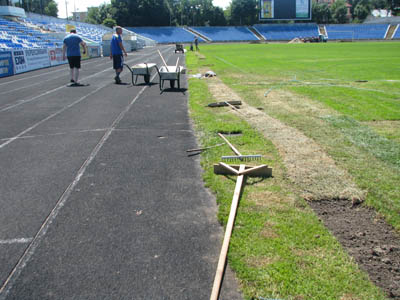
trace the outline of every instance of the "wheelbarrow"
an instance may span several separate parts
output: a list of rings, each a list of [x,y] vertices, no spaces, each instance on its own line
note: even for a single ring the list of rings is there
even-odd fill
[[[150,78],[153,70],[156,69],[158,73],[159,71],[157,65],[154,63],[140,63],[131,67],[126,64],[123,64],[128,68],[132,75],[132,85],[136,85],[139,76],[143,76],[144,78],[144,82],[147,84],[151,83],[150,82]]]
[[[175,88],[175,83],[177,83],[177,86],[179,90],[180,88],[180,76],[185,73],[185,68],[181,66],[162,66],[159,70],[159,75],[160,79],[159,82],[160,90],[162,91],[164,87],[164,81],[168,80],[170,82],[170,86],[171,88]]]
[[[184,49],[183,44],[178,43],[176,44],[175,53],[181,52],[179,53],[184,53]]]

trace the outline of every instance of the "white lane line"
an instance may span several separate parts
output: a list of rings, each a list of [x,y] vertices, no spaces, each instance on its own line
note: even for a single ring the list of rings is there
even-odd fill
[[[62,195],[53,209],[45,220],[38,232],[17,263],[4,283],[0,290],[0,300],[5,300],[7,295],[24,268],[30,260],[41,241],[46,234],[50,226],[53,222],[68,199],[74,189],[79,182],[86,170],[110,136],[118,124],[145,90],[149,86],[144,86],[133,99],[129,104],[118,116],[114,121],[109,129],[105,133],[81,167],[75,177],[73,181],[67,188]],[[156,72],[151,80],[152,81],[157,74]]]
[[[64,77],[68,77],[69,75],[64,74],[59,76],[50,78],[45,80],[41,80],[35,83],[28,85],[24,85],[14,89],[5,91],[6,92],[1,92],[0,95],[8,94],[16,91],[19,90],[27,88],[34,86],[43,84],[45,82],[51,81],[56,79]],[[106,65],[110,63],[107,61],[108,62],[97,65],[98,66]],[[63,69],[64,71],[68,69]],[[20,100],[18,101],[22,101],[24,100]]]
[[[94,132],[98,132],[105,131],[109,128],[99,128],[95,129],[87,129],[77,130],[73,130],[66,132],[51,133],[47,134],[33,135],[29,135],[18,137],[18,139],[28,139],[44,137],[54,136],[72,134],[79,133]],[[7,141],[11,139],[12,138],[2,138],[0,141]]]
[[[48,91],[44,93],[38,95],[32,98],[25,100],[18,100],[18,102],[13,104],[0,107],[0,112],[2,112],[6,111],[23,104],[28,103],[37,99],[41,97],[55,92],[59,90],[68,87],[65,85],[63,85],[59,87]],[[84,80],[85,80],[89,78],[94,77],[104,72],[112,70],[112,68],[110,67],[102,71],[96,73],[92,75],[91,75],[81,79]]]
[[[16,103],[8,105],[8,104],[2,107],[0,107],[0,113],[6,111],[23,104],[28,103],[37,99],[38,98],[42,97],[57,91],[63,88],[66,88],[66,85],[62,85],[62,86],[38,95],[32,98],[25,100],[18,100]],[[107,71],[113,70],[111,66],[102,71],[98,72],[86,77],[82,78],[82,80],[85,80],[96,76]],[[127,61],[127,63],[130,62],[137,60],[139,57],[134,56],[131,60]],[[149,53],[144,56],[151,56],[152,54],[153,53]],[[141,59],[144,57],[139,58]]]
[[[23,80],[39,77],[45,75],[46,75],[63,71],[65,71],[65,68],[62,68],[62,66],[59,66],[60,68],[56,70],[51,71],[27,77],[17,79],[0,83],[0,86],[3,85],[12,83],[17,82]],[[87,63],[82,63],[82,65],[88,65],[93,63],[97,61],[97,58],[96,61],[92,61]],[[69,64],[64,64],[67,65]],[[41,70],[36,70],[39,71]]]
[[[0,240],[0,245],[7,244],[21,244],[28,243],[32,242],[33,238],[16,238],[14,239]]]
[[[0,149],[4,148],[7,145],[13,142],[19,138],[32,130],[41,124],[47,121],[63,112],[69,108],[82,101],[91,95],[95,93],[101,89],[113,83],[106,83],[106,84],[99,87],[98,88],[82,97],[66,106],[54,113],[45,118],[26,129],[15,136],[10,138],[6,141],[4,143],[0,144]],[[157,75],[157,73],[154,74]],[[154,80],[154,75],[153,78]]]

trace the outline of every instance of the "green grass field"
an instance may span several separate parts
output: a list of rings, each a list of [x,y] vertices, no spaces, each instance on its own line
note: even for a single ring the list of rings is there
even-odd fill
[[[400,228],[400,43],[382,43],[275,44],[251,44],[201,45],[201,56],[191,53],[187,54],[187,64],[191,74],[210,69],[250,105],[262,109],[265,113],[291,127],[295,128],[314,141],[334,160],[335,164],[349,173],[359,188],[367,191],[365,203],[374,209],[399,231]],[[248,153],[263,153],[265,162],[274,168],[274,178],[267,180],[249,180],[242,198],[233,235],[228,260],[239,278],[246,300],[256,296],[286,299],[385,299],[383,295],[345,252],[331,234],[324,228],[293,185],[287,178],[285,166],[275,146],[245,122],[226,110],[211,110],[203,106],[219,99],[213,99],[204,81],[197,79],[189,79],[191,115],[195,123],[200,142],[205,146],[220,143],[215,132],[242,130],[244,135],[232,138],[232,142]],[[205,171],[204,177],[206,184],[216,195],[219,206],[219,218],[222,223],[226,223],[234,185],[234,178],[214,176],[211,166],[230,150],[225,146],[205,152],[202,156],[202,165]]]

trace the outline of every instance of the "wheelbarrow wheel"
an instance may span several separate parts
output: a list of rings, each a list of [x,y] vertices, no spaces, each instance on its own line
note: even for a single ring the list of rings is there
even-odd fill
[[[175,86],[175,80],[170,80],[170,87],[173,89]]]
[[[150,82],[150,75],[148,74],[146,75],[144,75],[144,80],[146,84],[149,84]]]

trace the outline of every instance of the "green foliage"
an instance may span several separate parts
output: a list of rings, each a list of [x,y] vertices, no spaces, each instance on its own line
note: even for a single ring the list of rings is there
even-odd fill
[[[230,9],[231,11],[230,25],[252,25],[256,23],[258,19],[258,15],[257,2],[256,0],[232,0]]]
[[[320,3],[313,1],[312,4],[312,18],[313,22],[315,22],[319,24],[327,24],[331,22],[332,18],[331,11],[328,4],[326,3]]]
[[[41,14],[45,14],[51,16],[57,16],[58,10],[56,2],[53,0],[42,0],[38,1],[30,0],[22,0],[15,3],[15,5],[24,9],[25,11],[30,12]]]
[[[117,23],[114,19],[108,18],[106,18],[103,22],[102,24],[108,27],[112,28],[116,26],[117,24]]]
[[[355,17],[360,20],[365,20],[368,15],[369,15],[370,11],[367,7],[360,3],[358,3],[354,10],[354,17]]]
[[[44,11],[45,16],[46,15],[56,17],[58,16],[58,8],[56,3],[52,0],[52,2],[51,0],[45,8]]]
[[[201,26],[209,26],[226,25],[226,20],[222,9],[213,5],[212,0],[183,0],[179,1],[169,0],[112,0],[110,6],[110,17],[114,19],[122,26],[174,26],[178,25]]]
[[[339,24],[346,23],[347,19],[346,17],[347,13],[347,9],[345,0],[336,0],[331,6],[332,19],[334,22]]]

